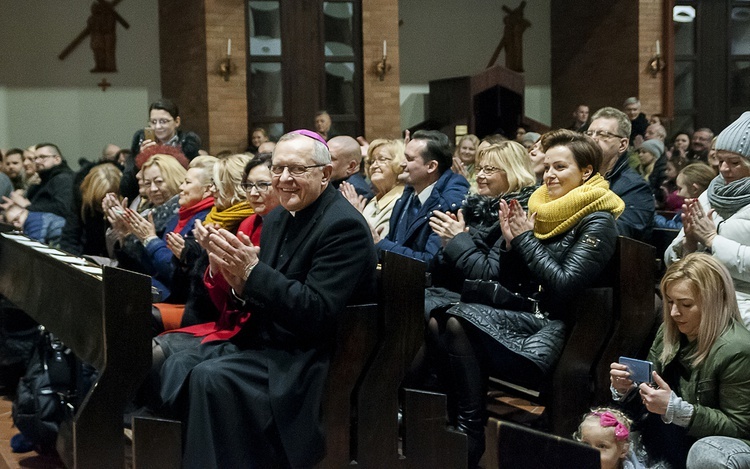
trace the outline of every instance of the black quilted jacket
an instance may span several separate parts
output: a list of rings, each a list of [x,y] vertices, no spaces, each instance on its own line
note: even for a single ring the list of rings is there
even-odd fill
[[[538,296],[541,302],[541,309],[549,313],[551,318],[566,320],[567,305],[572,298],[582,293],[584,289],[591,285],[607,264],[614,253],[618,234],[614,218],[609,212],[595,212],[583,218],[573,229],[557,237],[545,240],[539,240],[529,231],[513,239],[511,253],[515,253],[515,257],[526,269],[530,282],[520,286],[542,291]],[[514,289],[502,280],[503,276],[513,275],[505,269],[500,269],[504,271],[500,281],[509,288]],[[518,291],[527,295],[534,292]]]

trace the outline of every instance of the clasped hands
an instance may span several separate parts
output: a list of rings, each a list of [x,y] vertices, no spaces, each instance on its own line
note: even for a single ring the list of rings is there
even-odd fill
[[[238,293],[242,291],[251,269],[257,265],[260,248],[252,243],[249,237],[241,232],[236,235],[216,225],[205,226],[197,219],[193,233],[197,241],[207,252],[209,256],[209,267],[212,274],[220,272],[232,288]]]
[[[697,197],[692,199],[685,199],[681,216],[685,235],[683,243],[683,254],[697,251],[698,243],[702,243],[706,247],[710,248],[717,233],[713,220],[714,210],[712,209],[705,213]]]
[[[637,387],[643,404],[644,404],[648,411],[662,416],[666,413],[672,391],[668,385],[657,372],[653,371],[652,374],[653,380],[656,387],[653,387],[647,383],[642,383]],[[630,374],[627,370],[627,366],[619,363],[611,363],[610,368],[610,376],[611,386],[621,395],[625,395],[637,386],[630,378]]]

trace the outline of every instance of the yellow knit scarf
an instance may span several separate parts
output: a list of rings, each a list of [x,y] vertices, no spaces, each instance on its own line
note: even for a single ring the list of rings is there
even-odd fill
[[[616,218],[625,210],[625,204],[616,194],[609,189],[609,184],[601,175],[597,173],[582,185],[572,190],[556,200],[550,200],[546,185],[542,185],[531,196],[528,203],[529,214],[537,213],[533,232],[538,239],[547,239],[569,231],[585,216],[596,211],[608,211]]]
[[[231,232],[235,232],[241,222],[255,212],[251,209],[247,201],[242,201],[223,210],[218,211],[216,206],[214,206],[206,217],[203,225],[218,223],[223,228]]]

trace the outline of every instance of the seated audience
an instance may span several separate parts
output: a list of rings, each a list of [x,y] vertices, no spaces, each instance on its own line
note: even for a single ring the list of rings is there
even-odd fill
[[[184,180],[186,172],[185,167],[175,158],[166,154],[157,154],[152,156],[146,161],[142,163],[141,170],[144,184],[147,190],[149,207],[141,213],[141,217],[147,218],[153,224],[155,235],[161,237],[165,231],[167,223],[179,210],[179,187]],[[143,262],[147,259],[145,247],[135,234],[139,227],[135,227],[129,222],[127,197],[121,201],[114,195],[109,193],[102,202],[103,208],[112,227],[111,234],[117,238],[114,248],[114,253],[120,267],[150,275],[149,265]],[[155,285],[164,289],[162,285]]]
[[[460,138],[454,152],[453,160],[452,171],[465,177],[470,182],[470,190],[472,193],[476,192],[476,173],[475,168],[476,158],[480,141],[474,134],[467,134]]]
[[[536,190],[529,199],[528,216],[517,201],[500,200],[500,225],[504,242],[495,279],[502,286],[519,295],[519,301],[488,306],[489,299],[476,298],[470,303],[460,302],[445,313],[433,316],[429,322],[430,344],[438,344],[441,350],[437,355],[448,359],[439,369],[447,369],[452,408],[457,430],[468,434],[469,468],[475,468],[484,450],[485,383],[488,374],[526,386],[538,386],[551,375],[564,343],[566,325],[572,324],[568,302],[595,280],[614,252],[617,235],[615,219],[625,209],[623,201],[610,190],[606,181],[598,172],[602,161],[602,151],[593,139],[574,131],[558,130],[545,135],[545,185]]]
[[[668,267],[660,285],[663,298],[663,322],[651,347],[648,358],[654,365],[653,380],[654,385],[633,382],[626,366],[619,363],[611,363],[610,377],[613,397],[624,405],[638,421],[644,445],[653,461],[665,460],[673,468],[689,468],[702,469],[750,466],[750,448],[747,439],[750,434],[750,395],[747,391],[747,384],[750,380],[750,333],[743,325],[736,301],[732,279],[727,269],[716,259],[704,253],[693,253]]]
[[[668,156],[671,158],[677,157],[686,159],[687,152],[690,146],[691,136],[688,132],[679,132],[672,138],[672,145],[668,151]]]
[[[708,251],[728,268],[734,280],[740,311],[746,326],[750,326],[750,269],[746,268],[750,260],[750,253],[748,237],[750,230],[750,147],[747,143],[747,136],[750,131],[750,111],[743,114],[719,134],[716,145],[720,173],[710,184],[707,190],[696,199],[686,199],[682,216],[684,227],[664,253],[664,260],[667,265],[692,252]]]
[[[219,312],[210,298],[203,281],[203,277],[210,260],[205,252],[205,241],[202,246],[194,229],[193,234],[184,236],[173,233],[167,235],[167,243],[174,256],[175,267],[171,303],[184,303],[184,308],[161,303],[157,305],[158,310],[153,311],[157,316],[157,326],[161,325],[162,330],[169,330],[217,320]],[[244,170],[253,157],[245,154],[235,154],[218,160],[213,167],[213,187],[214,205],[206,216],[203,225],[236,233],[241,223],[254,213],[245,196],[246,192],[242,185]]]
[[[572,114],[574,120],[572,124],[567,129],[579,132],[583,132],[588,129],[589,119],[589,112],[590,114],[589,106],[585,104],[579,104],[576,108]]]
[[[677,195],[682,198],[694,199],[700,196],[708,187],[710,183],[716,176],[711,168],[707,165],[699,162],[688,165],[680,171],[676,179],[677,191]],[[655,226],[661,228],[678,229],[682,229],[681,206],[679,211],[672,220],[667,220],[664,216],[656,214],[655,218]]]
[[[332,121],[331,117],[328,112],[324,110],[319,110],[321,111],[316,112],[314,122],[315,131],[325,140],[327,141],[339,134],[336,134],[331,130],[332,126]]]
[[[20,195],[25,195],[30,186],[37,185],[41,182],[39,175],[37,173],[35,158],[35,146],[31,146],[24,150],[24,156],[23,163],[26,186],[24,192]]]
[[[500,245],[504,241],[498,217],[501,199],[507,202],[515,200],[527,211],[528,199],[537,188],[536,179],[531,170],[531,164],[525,149],[514,141],[506,141],[490,146],[480,152],[477,165],[477,194],[467,197],[457,215],[435,211],[430,220],[430,225],[435,233],[440,236],[443,246],[438,257],[433,278],[434,285],[447,287],[455,292],[460,292],[464,278],[477,279],[493,279],[498,277]]]
[[[68,217],[72,209],[73,195],[73,180],[74,174],[65,161],[58,147],[51,143],[43,143],[36,146],[34,152],[34,160],[40,180],[40,184],[29,186],[25,197],[17,193],[13,193],[11,198],[4,196],[4,203],[0,207],[7,209],[10,205],[14,204],[33,212],[41,212],[52,213],[64,218]]]
[[[424,262],[430,265],[441,244],[439,236],[433,232],[429,225],[429,217],[434,210],[455,212],[459,208],[469,188],[469,183],[464,177],[453,172],[450,168],[452,164],[452,154],[450,141],[446,135],[436,131],[417,131],[411,137],[405,148],[405,161],[402,165],[403,171],[398,178],[407,185],[401,198],[395,203],[389,224],[390,228],[388,234],[383,238],[376,232],[372,233],[378,251],[392,251]]]
[[[708,128],[700,128],[691,135],[690,147],[686,153],[686,158],[690,161],[694,161],[699,160],[707,164],[707,157],[711,142],[714,137],[714,134],[712,130]]]
[[[542,148],[541,138],[534,143],[534,144],[528,151],[528,152],[532,167],[532,170],[536,177],[537,184],[543,184],[543,177],[545,169],[544,166],[544,162],[545,154]]]
[[[94,166],[88,169],[88,173],[84,175],[79,185],[73,187],[73,209],[66,221],[61,240],[61,248],[70,253],[77,255],[91,255],[101,257],[107,257],[106,232],[109,226],[102,208],[102,202],[108,193],[118,194],[122,172],[114,163],[106,162]]]
[[[331,138],[328,142],[328,145],[332,160],[333,171],[331,177],[331,183],[334,188],[338,190],[342,182],[346,181],[353,186],[358,194],[369,200],[373,197],[372,190],[367,182],[360,173],[360,169],[362,161],[362,155],[359,144],[354,138],[347,136],[339,136]]]
[[[125,221],[130,231],[140,242],[144,248],[143,255],[140,260],[141,264],[148,272],[165,290],[162,295],[163,299],[172,302],[171,295],[173,288],[173,279],[175,267],[172,261],[172,252],[168,245],[170,234],[178,234],[180,239],[188,235],[194,227],[196,220],[203,221],[214,205],[214,199],[211,190],[214,164],[219,160],[211,156],[199,156],[191,161],[182,183],[179,187],[178,201],[179,207],[178,212],[167,220],[162,236],[157,236],[154,224],[131,208],[125,208]]]
[[[665,179],[662,185],[660,194],[656,199],[656,205],[659,209],[671,211],[680,211],[684,202],[684,197],[678,195],[679,189],[676,183],[676,179],[680,172],[687,164],[687,160],[674,155],[668,158],[665,170]]]
[[[534,132],[527,132],[522,139],[521,143],[528,152],[541,137],[541,134]]]
[[[117,161],[118,155],[122,148],[114,144],[110,143],[103,148],[101,157],[100,162],[107,162],[116,163]]]
[[[13,187],[13,190],[25,190],[26,186],[25,175],[23,164],[23,150],[18,148],[14,148],[7,151],[7,152],[3,159],[3,172],[9,177]]]
[[[372,300],[377,259],[365,220],[329,183],[331,171],[330,156],[323,140],[313,132],[300,130],[281,136],[272,159],[273,185],[279,195],[281,206],[265,217],[260,249],[252,244],[247,236],[235,236],[224,230],[209,235],[210,258],[239,298],[253,314],[231,341],[217,341],[173,354],[164,362],[162,395],[168,408],[183,421],[183,468],[227,467],[312,467],[322,459],[325,449],[321,421],[321,401],[335,338],[335,320],[349,302],[362,303]]]
[[[375,195],[368,203],[364,197],[356,193],[354,187],[345,181],[341,184],[340,189],[342,193],[364,216],[373,231],[384,237],[389,233],[389,223],[393,208],[397,200],[403,195],[404,185],[398,178],[403,170],[402,165],[404,161],[404,144],[399,140],[376,139],[369,144],[367,159],[370,163],[367,169],[367,174],[375,189]]]
[[[629,136],[629,145],[632,147],[639,147],[645,138],[645,133],[649,124],[649,122],[645,115],[641,110],[641,103],[637,97],[630,97],[623,102],[623,111],[627,116],[631,123],[631,130]]]
[[[719,174],[719,161],[716,155],[716,143],[717,137],[714,137],[711,143],[709,151],[707,155],[707,162],[709,165],[714,170],[714,174],[717,175]]]
[[[656,139],[644,140],[638,149],[639,165],[637,169],[639,174],[646,180],[655,196],[661,192],[661,186],[665,178],[665,172],[667,159],[664,153],[664,146],[662,142]]]
[[[649,186],[637,172],[629,167],[628,136],[630,132],[631,122],[627,115],[616,109],[605,107],[595,113],[586,134],[592,137],[599,145],[602,150],[603,160],[600,171],[610,185],[610,189],[625,202],[625,211],[617,220],[618,234],[643,241],[650,241],[655,210],[654,197]]]
[[[65,223],[65,219],[55,214],[44,212],[32,212],[17,205],[13,205],[5,211],[4,216],[5,222],[20,230],[29,237],[35,240],[54,247],[58,246]]]
[[[260,145],[264,143],[269,141],[268,133],[265,128],[261,127],[257,127],[252,130],[251,136],[251,144],[249,148],[248,147],[248,152],[257,154],[259,151]]]

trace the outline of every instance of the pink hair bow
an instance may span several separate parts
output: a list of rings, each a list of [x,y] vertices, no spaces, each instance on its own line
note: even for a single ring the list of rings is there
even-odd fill
[[[600,417],[600,425],[603,427],[615,427],[615,436],[617,440],[626,440],[629,436],[629,431],[626,426],[619,421],[610,411],[606,411],[602,413],[596,412],[592,414]]]

